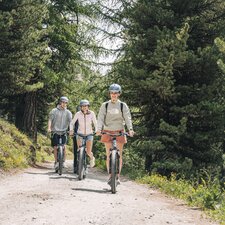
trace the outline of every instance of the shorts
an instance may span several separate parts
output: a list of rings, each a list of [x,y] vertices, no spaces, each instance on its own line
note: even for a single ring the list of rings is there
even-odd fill
[[[87,135],[87,137],[86,141],[93,141],[93,135]],[[78,135],[76,135],[76,140],[78,140],[82,142],[83,139],[84,138]],[[85,136],[85,135],[84,134],[84,136]]]
[[[59,143],[59,139],[61,135],[54,133],[51,138],[51,143],[52,147],[57,146]],[[62,143],[63,145],[67,143],[67,136],[65,133],[62,137]]]
[[[105,143],[113,142],[112,141],[112,137],[110,135],[106,134],[102,134],[100,142]],[[127,140],[126,136],[120,136],[116,137],[117,142],[125,144],[126,142],[127,144]],[[112,134],[118,134],[120,132],[124,132],[124,130],[108,131],[110,130],[104,130],[101,132],[106,132]]]

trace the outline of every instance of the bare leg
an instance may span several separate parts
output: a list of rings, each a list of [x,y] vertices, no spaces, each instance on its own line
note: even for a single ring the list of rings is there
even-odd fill
[[[120,152],[120,168],[118,176],[119,178],[122,168],[123,162],[122,155],[124,143],[117,142],[117,146]]]
[[[89,140],[86,142],[87,151],[87,155],[91,158],[89,159],[93,159],[93,154],[92,149],[93,141]]]
[[[112,143],[110,142],[106,143],[105,142],[106,154],[106,165],[108,173],[109,173],[109,168],[110,154],[110,148],[112,148]]]
[[[57,146],[54,146],[54,154],[55,162],[57,162]]]
[[[81,141],[78,137],[77,142],[77,151],[78,151],[81,145]]]
[[[66,159],[66,145],[64,145],[64,163]]]

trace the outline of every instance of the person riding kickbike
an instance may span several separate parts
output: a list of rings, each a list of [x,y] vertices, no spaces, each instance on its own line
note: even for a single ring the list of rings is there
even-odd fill
[[[58,168],[57,155],[57,146],[59,143],[59,139],[60,135],[64,135],[62,139],[62,144],[66,144],[67,140],[66,132],[67,132],[69,125],[72,120],[72,113],[67,109],[67,105],[69,101],[67,97],[63,96],[62,96],[59,101],[59,103],[57,107],[51,110],[50,115],[49,113],[48,128],[48,132],[52,132],[51,142],[53,147],[54,147],[54,156],[55,160],[54,167],[56,169]],[[66,147],[64,147],[64,163],[65,161],[66,151]]]
[[[107,134],[102,134],[102,132],[113,134],[117,134],[124,131],[125,123],[129,131],[129,136],[133,136],[134,134],[131,117],[130,111],[126,103],[119,101],[119,97],[122,91],[120,85],[116,84],[111,84],[109,90],[110,100],[102,104],[99,111],[98,115],[97,126],[97,130],[96,135],[101,135],[101,142],[105,144],[106,152],[106,163],[108,174],[109,172],[110,149],[112,148],[112,137]],[[117,146],[120,151],[120,164],[119,169],[120,167],[119,173],[117,179],[118,185],[120,182],[119,177],[121,172],[122,166],[122,153],[124,144],[127,143],[126,136],[119,136],[115,138],[117,141]],[[108,185],[111,181],[111,173],[109,176]]]
[[[78,122],[78,128],[77,133],[87,137],[86,148],[87,146],[87,154],[90,158],[90,166],[93,167],[95,166],[95,158],[93,155],[92,151],[93,139],[93,135],[89,135],[92,134],[93,134],[93,125],[95,129],[94,131],[96,131],[97,127],[97,121],[95,113],[93,111],[89,110],[90,105],[89,101],[85,99],[80,101],[80,111],[77,112],[72,120],[70,124],[70,135],[73,135],[74,131],[74,125],[77,120]],[[83,138],[81,136],[77,135],[77,143],[78,149],[80,145],[81,146]]]

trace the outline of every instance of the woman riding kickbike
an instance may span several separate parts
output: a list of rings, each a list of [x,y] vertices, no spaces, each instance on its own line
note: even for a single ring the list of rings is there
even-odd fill
[[[126,124],[128,130],[131,137],[134,135],[130,111],[126,103],[119,101],[119,97],[122,91],[120,85],[116,84],[111,84],[109,90],[110,100],[102,104],[100,108],[98,116],[97,129],[96,135],[101,135],[101,142],[105,144],[106,152],[106,165],[109,176],[108,184],[111,185],[111,180],[112,176],[110,172],[110,151],[113,147],[112,136],[113,134],[124,133],[124,124]],[[117,184],[121,183],[119,179],[122,167],[122,157],[123,147],[127,140],[125,135],[120,135],[116,137],[117,148],[119,149],[119,169],[117,177]]]
[[[97,127],[97,122],[95,113],[89,109],[90,104],[88,100],[81,100],[80,103],[80,111],[77,112],[72,120],[70,124],[70,135],[73,135],[74,131],[74,125],[77,120],[78,122],[78,128],[77,133],[81,135],[76,135],[78,149],[82,144],[82,141],[84,137],[81,136],[85,136],[86,142],[86,152],[87,154],[90,158],[90,166],[93,167],[95,166],[95,158],[93,155],[92,151],[93,139],[93,135],[90,135],[94,133],[93,130],[93,125],[96,131]]]

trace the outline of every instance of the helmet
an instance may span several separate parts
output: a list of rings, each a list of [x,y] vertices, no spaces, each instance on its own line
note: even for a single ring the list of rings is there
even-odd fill
[[[60,98],[60,102],[67,102],[68,104],[69,101],[67,97],[63,96],[61,97]]]
[[[122,92],[121,87],[120,85],[116,84],[111,84],[109,88],[109,92],[116,92],[121,93]]]
[[[86,105],[90,106],[90,104],[88,100],[85,99],[80,101],[80,106]]]

